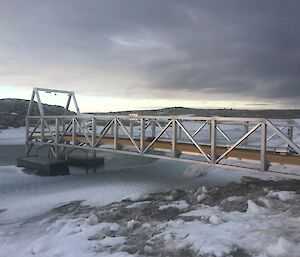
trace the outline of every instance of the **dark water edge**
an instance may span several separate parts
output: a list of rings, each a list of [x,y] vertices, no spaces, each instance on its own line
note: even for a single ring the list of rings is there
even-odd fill
[[[88,169],[81,167],[70,167],[71,174],[85,173],[89,172],[102,171],[106,169],[117,169],[142,165],[150,163],[155,161],[155,159],[144,157],[126,155],[122,154],[118,154],[103,152],[97,152],[97,156],[104,157],[105,161],[104,165],[93,168]],[[25,145],[0,145],[0,166],[17,166],[17,158],[20,157],[25,156]],[[49,151],[45,148],[39,150],[39,156],[46,157]],[[85,153],[76,150],[75,155],[85,156]],[[26,168],[27,169],[22,170],[26,173],[30,174],[31,172],[35,174],[36,172]],[[32,151],[32,154],[35,154],[35,151]]]

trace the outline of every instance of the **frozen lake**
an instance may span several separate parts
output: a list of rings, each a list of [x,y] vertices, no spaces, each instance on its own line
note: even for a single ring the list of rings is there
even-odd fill
[[[25,174],[22,169],[15,166],[15,158],[22,155],[25,148],[21,145],[14,145],[6,146],[2,145],[0,148],[1,154],[0,165],[0,204],[2,211],[0,215],[0,223],[4,224],[42,213],[56,206],[72,201],[81,200],[94,205],[103,205],[129,197],[135,198],[141,195],[156,192],[165,191],[174,188],[182,188],[187,189],[207,185],[223,184],[233,180],[238,181],[241,176],[235,174],[205,167],[184,164],[184,163],[135,157],[126,155],[104,154],[105,160],[105,166],[97,169],[96,173],[90,172],[87,175],[84,169],[75,168],[71,169],[71,175],[67,176],[45,177]],[[211,171],[202,176],[191,176],[196,172],[197,174],[205,173]]]

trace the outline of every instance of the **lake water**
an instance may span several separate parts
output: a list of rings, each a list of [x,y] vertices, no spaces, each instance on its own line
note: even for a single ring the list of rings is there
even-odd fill
[[[16,167],[16,158],[20,156],[24,155],[24,145],[0,145],[0,211],[0,224],[3,224],[41,213],[59,205],[73,201],[79,200],[83,201],[87,204],[102,205],[121,200],[126,197],[134,199],[146,194],[174,189],[189,189],[205,185],[207,186],[224,184],[233,180],[238,181],[242,175],[205,167],[185,164],[180,162],[163,160],[156,160],[148,158],[119,154],[101,153],[99,155],[105,157],[105,166],[97,168],[96,172],[92,172],[86,173],[86,169],[75,168],[71,168],[71,175],[66,176],[48,177],[42,177],[25,173],[22,168]],[[208,171],[207,175],[199,176],[188,176],[196,170],[200,173]]]

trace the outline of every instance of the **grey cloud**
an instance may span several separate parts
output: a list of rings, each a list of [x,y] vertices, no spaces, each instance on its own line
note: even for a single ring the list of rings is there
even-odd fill
[[[250,97],[254,99],[277,99],[300,98],[300,34],[299,1],[248,1],[244,0],[212,1],[142,1],[138,0],[118,1],[81,1],[77,0],[51,1],[19,1],[13,0],[0,2],[0,84],[16,83],[24,80],[27,84],[34,83],[62,84],[66,87],[88,92],[92,91],[96,94],[118,94],[124,96],[152,95],[154,90],[165,96],[169,92],[180,97],[183,90],[185,96],[207,94],[214,95],[218,98]]]

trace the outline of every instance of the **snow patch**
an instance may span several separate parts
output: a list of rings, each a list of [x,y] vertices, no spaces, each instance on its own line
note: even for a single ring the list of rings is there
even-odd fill
[[[241,196],[231,196],[227,198],[226,201],[231,202],[242,200],[244,198]]]
[[[133,219],[131,221],[130,219],[127,223],[127,228],[131,230],[132,230],[139,224],[141,224],[139,222]]]
[[[282,237],[280,237],[277,242],[278,243],[272,244],[274,245],[269,245],[266,250],[269,255],[276,257],[279,257],[292,256],[290,255],[289,254],[290,251],[288,251],[292,248],[292,244],[289,241]]]
[[[142,205],[152,203],[149,201],[143,201],[141,202],[137,202],[127,206],[125,207],[129,209],[133,208],[137,208],[141,206]]]
[[[169,204],[159,206],[159,210],[164,210],[170,207],[176,208],[182,210],[182,209],[186,209],[189,205],[185,200],[181,200],[179,201],[175,201]]]
[[[179,216],[192,217],[199,217],[208,218],[216,213],[222,212],[219,206],[210,207],[210,206],[201,204],[198,209],[190,211],[191,212],[184,213]]]
[[[296,195],[296,192],[292,191],[269,191],[267,195],[267,197],[277,197],[282,201],[286,201],[294,199]]]
[[[244,250],[251,256],[286,257],[284,256],[294,257],[299,256],[300,249],[300,245],[293,244],[285,239],[282,238],[277,241],[283,232],[282,228],[292,228],[294,232],[300,229],[299,221],[295,218],[287,218],[285,213],[267,213],[264,208],[260,207],[251,200],[248,200],[248,213],[240,212],[236,211],[232,212],[224,212],[217,206],[212,207],[205,205],[200,205],[197,209],[187,213],[182,214],[179,216],[200,216],[205,219],[189,221],[179,220],[168,221],[160,226],[164,228],[161,233],[155,236],[149,241],[156,243],[159,238],[163,240],[168,249],[192,249],[198,255],[222,257],[228,256],[239,248]],[[271,241],[277,243],[269,245]],[[254,214],[256,215],[249,215],[249,213]]]
[[[209,222],[212,224],[217,225],[221,223],[222,223],[222,219],[218,216],[215,214],[211,215],[209,218]]]
[[[98,223],[98,217],[94,214],[92,214],[87,218],[86,223],[90,225],[94,225]]]
[[[124,197],[122,200],[126,200],[135,201],[143,200],[147,198],[147,196],[139,193],[134,193],[130,194]]]
[[[250,215],[255,215],[265,213],[267,209],[263,207],[257,205],[256,203],[249,199],[247,202],[248,206],[246,213]]]

